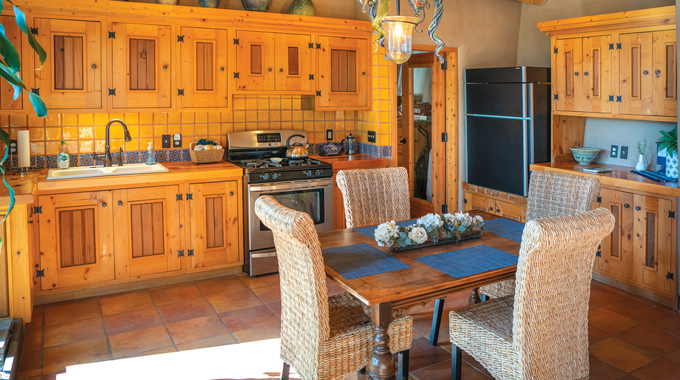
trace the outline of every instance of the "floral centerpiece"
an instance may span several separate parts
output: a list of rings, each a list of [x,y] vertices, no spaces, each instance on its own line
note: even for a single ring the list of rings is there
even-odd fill
[[[399,226],[393,221],[382,223],[375,230],[374,237],[379,246],[385,246],[394,252],[440,244],[456,242],[481,237],[484,226],[484,220],[479,216],[471,216],[467,213],[447,213],[445,214],[428,214],[418,219],[415,224],[404,227]]]

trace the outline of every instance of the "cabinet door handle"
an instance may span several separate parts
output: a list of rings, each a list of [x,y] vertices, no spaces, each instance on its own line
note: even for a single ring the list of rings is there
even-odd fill
[[[225,71],[225,68],[224,67],[220,67],[220,71],[223,71],[221,72]]]
[[[500,211],[500,209],[496,209],[496,212],[499,213]]]
[[[168,69],[168,65],[163,65],[163,69],[166,70]]]
[[[644,70],[643,73],[644,75],[648,75],[649,73],[649,71],[648,70]]]
[[[229,194],[230,196],[234,196],[234,192],[232,190]]]
[[[118,200],[120,201],[118,201],[118,206],[123,206],[123,201]]]
[[[273,69],[272,68],[268,68],[268,72],[272,72]]]
[[[635,209],[636,211],[640,211],[642,209],[638,206],[636,206]]]
[[[588,76],[589,75],[588,72],[584,72],[583,74],[584,76]]]
[[[107,203],[106,202],[102,202],[102,207],[107,207]]]
[[[624,208],[628,208],[631,206],[628,204],[624,204],[624,206],[623,204]]]
[[[96,69],[97,67],[97,65],[96,64],[92,64],[91,67],[92,69]]]
[[[493,207],[489,207],[489,211],[493,211]]]
[[[580,74],[577,72],[575,72],[574,75],[577,76]]]
[[[657,69],[656,71],[655,69],[655,74],[659,75],[661,72],[661,71]]]
[[[279,71],[280,72],[282,73],[284,71],[283,68],[280,68]]]
[[[365,76],[366,74],[366,72],[362,72],[362,76]]]

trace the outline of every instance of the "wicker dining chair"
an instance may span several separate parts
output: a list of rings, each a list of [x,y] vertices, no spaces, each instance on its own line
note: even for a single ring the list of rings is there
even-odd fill
[[[527,223],[523,233],[516,276],[516,291],[514,295],[494,299],[450,312],[450,340],[452,344],[452,380],[458,380],[461,376],[461,348],[483,365],[495,379],[553,379],[558,380],[587,379],[589,375],[588,315],[592,269],[598,245],[604,237],[613,231],[614,218],[611,212],[603,207],[592,211],[566,216],[533,220]]]
[[[316,229],[310,215],[283,206],[270,196],[260,196],[255,204],[255,212],[260,219],[273,233],[279,267],[281,291],[281,358],[285,361],[281,379],[288,379],[290,364],[295,368],[303,380],[343,379],[367,366],[374,346],[375,329],[360,302],[348,293],[328,297],[323,259]],[[408,354],[412,341],[412,318],[408,316],[392,322],[388,329],[390,350],[398,355],[399,370],[404,380],[408,375]]]
[[[591,210],[591,206],[600,190],[600,182],[597,178],[578,175],[559,173],[538,170],[532,172],[530,180],[526,216],[527,221],[543,218],[570,215]],[[514,294],[515,286],[515,280],[511,279],[480,287],[479,291],[483,296],[498,298]]]

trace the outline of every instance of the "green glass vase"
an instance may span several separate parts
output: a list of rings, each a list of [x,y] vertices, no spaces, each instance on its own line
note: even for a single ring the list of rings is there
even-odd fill
[[[271,4],[271,0],[241,0],[241,2],[243,6],[246,11],[254,11],[267,12]]]
[[[312,0],[294,0],[291,4],[289,8],[288,13],[294,15],[315,16],[315,9]]]

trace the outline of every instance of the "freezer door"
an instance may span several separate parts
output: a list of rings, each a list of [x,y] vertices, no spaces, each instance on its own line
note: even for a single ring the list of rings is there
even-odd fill
[[[527,195],[529,155],[527,146],[529,129],[529,121],[520,119],[508,119],[489,117],[467,116],[466,120],[467,152],[467,182],[471,184],[506,192],[524,196]]]
[[[488,84],[466,84],[466,114],[471,115],[485,115],[524,118],[530,117],[527,104],[528,84],[514,83],[492,83]]]

